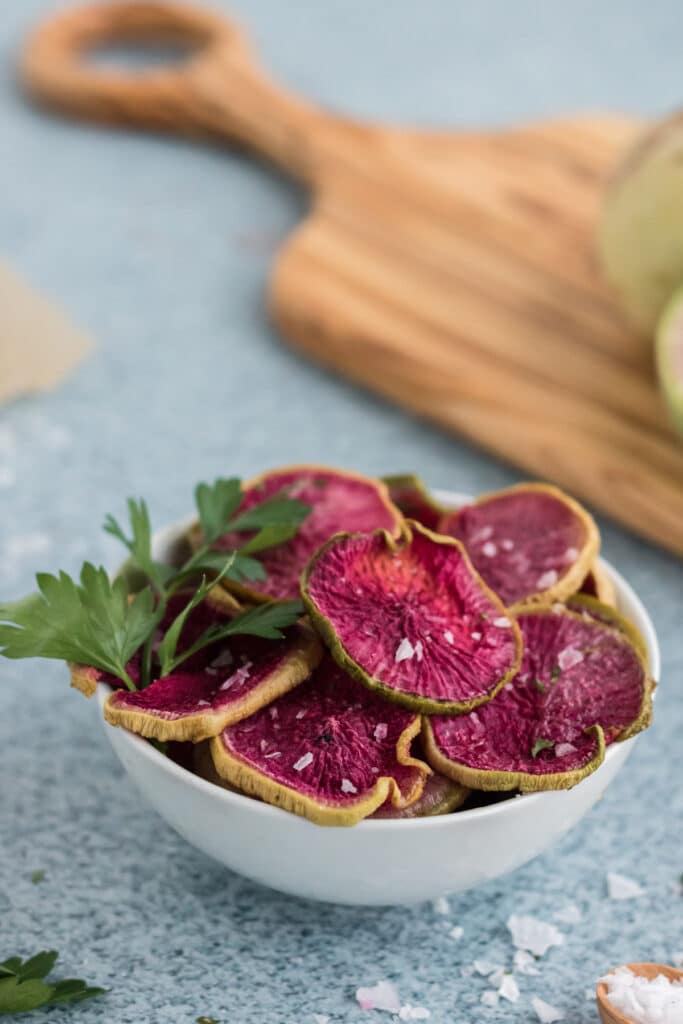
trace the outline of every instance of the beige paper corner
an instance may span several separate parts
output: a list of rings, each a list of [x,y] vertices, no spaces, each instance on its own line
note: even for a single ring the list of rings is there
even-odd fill
[[[0,403],[21,395],[54,388],[93,349],[93,341],[73,324],[56,304],[37,291],[4,262],[0,261]]]

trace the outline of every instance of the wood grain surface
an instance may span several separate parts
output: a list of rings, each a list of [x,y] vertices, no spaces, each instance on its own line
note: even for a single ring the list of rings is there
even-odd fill
[[[238,30],[215,14],[180,4],[123,2],[65,11],[36,30],[23,51],[23,82],[36,98],[58,109],[90,119],[220,138],[244,145],[308,184],[312,195],[310,214],[277,256],[269,290],[270,314],[287,341],[323,365],[478,443],[532,475],[554,481],[641,534],[683,554],[683,447],[672,431],[656,386],[650,340],[630,332],[602,281],[595,259],[594,233],[602,192],[617,162],[636,140],[641,126],[633,119],[606,114],[559,119],[496,132],[424,132],[366,124],[328,114],[271,83],[259,70]],[[170,40],[186,42],[192,53],[180,64],[135,74],[94,69],[84,58],[83,51],[112,40]]]

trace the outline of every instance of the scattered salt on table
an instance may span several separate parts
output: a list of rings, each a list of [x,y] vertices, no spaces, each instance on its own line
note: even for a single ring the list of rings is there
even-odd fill
[[[600,979],[607,987],[607,997],[611,1005],[625,1015],[636,1024],[681,1024],[683,1020],[683,982],[679,981],[671,982],[666,976],[659,974],[652,980],[636,974],[626,967],[620,967]]]
[[[644,894],[644,890],[638,882],[626,876],[610,871],[607,875],[607,881],[608,895],[610,899],[619,900],[625,900],[639,897]]]
[[[543,956],[550,947],[564,944],[564,935],[553,925],[528,915],[511,915],[506,924],[511,933],[513,943],[517,948],[525,950],[538,957]]]
[[[564,1013],[559,1009],[536,996],[531,999],[531,1004],[541,1024],[553,1024],[564,1019]]]

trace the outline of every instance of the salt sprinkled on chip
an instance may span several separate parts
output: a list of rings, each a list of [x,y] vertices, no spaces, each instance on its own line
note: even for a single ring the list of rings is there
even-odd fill
[[[361,1009],[366,1010],[380,1010],[396,1014],[400,1012],[401,1002],[396,986],[390,982],[383,980],[371,987],[358,988],[356,992],[356,999]]]
[[[313,755],[311,752],[307,752],[292,765],[293,769],[298,772],[303,770],[310,765],[313,761]]]
[[[477,641],[481,640],[482,636],[483,635],[479,632],[472,632],[471,634],[471,638],[476,641]]]
[[[448,915],[450,912],[450,906],[446,897],[442,896],[433,900],[432,906],[435,913],[443,915]]]
[[[555,744],[554,751],[555,757],[562,757],[568,754],[575,753],[577,749],[574,745],[568,742]],[[553,915],[559,920],[562,920],[557,914]],[[574,923],[570,921],[569,923]]]
[[[454,643],[454,636],[452,631],[448,630],[444,632],[444,637],[447,643],[451,645]]]
[[[513,550],[514,546],[514,542],[510,539],[503,539],[501,542],[501,546],[505,551],[509,551]]]
[[[564,1013],[560,1010],[539,997],[535,996],[531,998],[531,1004],[541,1024],[553,1024],[564,1019]]]
[[[567,647],[560,652],[558,656],[558,665],[562,671],[566,671],[583,662],[584,657],[581,651],[571,647]]]
[[[564,936],[553,924],[547,923],[528,915],[511,915],[508,920],[507,925],[511,933],[513,943],[517,948],[526,950],[538,957],[543,956],[553,946],[558,946],[564,944]]]
[[[414,646],[414,652],[419,663],[423,660],[423,647],[422,643],[419,639]]]
[[[506,628],[510,626],[511,622],[509,618],[505,616],[501,616],[493,620],[493,626],[500,628]]]
[[[553,914],[554,919],[566,924],[575,924],[580,922],[583,918],[582,912],[577,905],[572,903]],[[555,752],[558,753],[558,748],[563,745],[560,744],[555,747]]]
[[[506,972],[501,982],[498,990],[500,997],[512,1003],[516,1003],[519,999],[520,995],[519,987],[513,975]]]
[[[543,590],[548,589],[555,585],[558,581],[559,576],[555,569],[550,569],[544,573],[538,578],[537,583],[539,590]]]
[[[497,991],[490,989],[484,991],[481,996],[480,1002],[485,1006],[492,1008],[498,1007],[499,995]]]
[[[348,778],[343,778],[341,782],[341,789],[343,793],[352,794],[357,793],[357,788]]]
[[[515,953],[513,960],[515,969],[521,974],[530,975],[538,975],[541,973],[536,966],[535,958],[528,951],[519,948]]]
[[[482,554],[487,557],[492,558],[496,556],[497,552],[497,547],[495,543],[488,541],[482,547]]]
[[[375,729],[373,734],[376,741],[380,742],[387,738],[388,732],[388,727],[387,723],[378,723]]]
[[[644,894],[644,890],[640,884],[634,880],[626,876],[613,872],[608,872],[607,877],[608,898],[615,900],[626,900],[639,897]]]
[[[399,644],[395,653],[395,663],[399,663],[405,660],[411,660],[415,654],[415,650],[407,637],[404,637]]]
[[[431,1018],[431,1011],[424,1007],[415,1006],[415,1007],[410,1004],[404,1004],[400,1009],[398,1014],[399,1020],[404,1021],[425,1020]]]

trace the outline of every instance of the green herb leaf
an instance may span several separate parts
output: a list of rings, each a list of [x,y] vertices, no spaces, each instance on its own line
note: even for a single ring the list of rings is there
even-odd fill
[[[31,980],[22,982],[16,977],[7,977],[0,980],[0,1014],[13,1014],[31,1011],[48,1003],[54,991],[53,987],[39,980]]]
[[[32,872],[30,879],[33,884],[39,884],[45,880],[45,872],[39,869]]]
[[[554,747],[554,742],[540,737],[535,740],[531,750],[531,756],[535,759],[542,750]]]
[[[160,611],[154,607],[154,599],[150,589],[146,588],[129,601],[125,582],[121,579],[111,583],[104,569],[86,562],[81,571],[80,586],[63,571],[57,576],[37,574],[38,592],[18,602],[0,607],[0,653],[11,659],[38,657],[83,663],[111,673],[125,682],[129,689],[136,689],[126,670],[126,665],[156,626],[160,618]]]
[[[214,579],[208,582],[206,578],[202,578],[200,585],[166,631],[157,653],[161,671],[161,677],[168,676],[177,663],[176,656],[177,646],[183,629],[191,612],[204,600],[213,587],[217,585],[224,574],[228,569],[233,559],[232,555],[225,563],[221,573]]]
[[[272,526],[290,526],[296,530],[310,513],[311,507],[296,500],[276,495],[271,498],[247,510],[225,525],[224,533],[253,531]]]
[[[562,671],[559,665],[555,665],[551,672],[550,681],[553,685],[561,678]]]
[[[290,601],[276,604],[258,606],[241,613],[225,624],[213,624],[188,648],[176,657],[171,664],[171,670],[175,670],[181,663],[208,645],[235,635],[251,635],[271,639],[281,639],[284,635],[282,631],[295,623],[305,610],[301,601]]]
[[[87,983],[80,979],[66,979],[57,983],[54,987],[53,994],[50,999],[50,1004],[59,1004],[80,1002],[99,995],[106,994],[107,990],[99,987],[88,986]]]
[[[196,1019],[195,1024],[220,1024],[220,1022],[217,1018],[205,1016],[201,1016]]]
[[[536,688],[540,693],[545,693],[546,687],[544,683],[537,677],[533,681]]]
[[[201,483],[195,488],[195,501],[199,515],[199,519],[205,543],[210,544],[228,531],[227,527],[231,518],[238,509],[242,496],[240,479],[236,478],[218,479],[213,484]]]
[[[78,979],[68,979],[50,984],[42,980],[49,974],[59,955],[54,951],[44,951],[24,961],[19,957],[11,957],[0,964],[0,1014],[13,1014],[31,1011],[47,1004],[52,1004],[81,1001],[104,993],[104,989],[87,986],[85,982]]]
[[[51,971],[58,957],[57,951],[43,951],[24,962],[20,964],[19,968],[14,972],[21,981],[45,978]]]
[[[131,537],[127,536],[116,519],[110,515],[105,518],[104,530],[122,542],[130,552],[132,564],[141,571],[158,593],[162,592],[166,583],[174,573],[174,568],[155,561],[152,555],[152,533],[150,517],[146,503],[142,498],[138,502],[129,498],[127,503],[131,533]]]
[[[261,528],[251,539],[240,545],[239,552],[243,555],[253,554],[273,547],[286,542],[296,535],[298,528],[298,524],[274,524]]]

